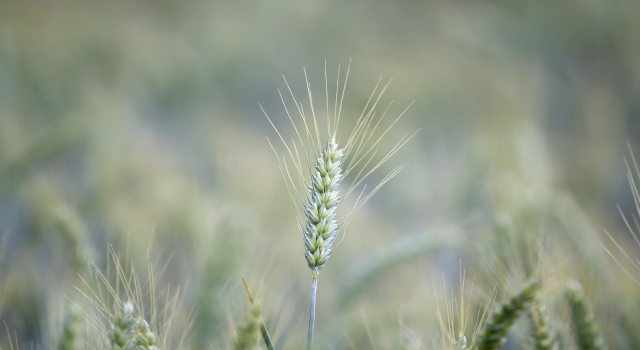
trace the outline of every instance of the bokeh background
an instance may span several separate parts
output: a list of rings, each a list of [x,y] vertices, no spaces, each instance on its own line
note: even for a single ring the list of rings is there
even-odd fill
[[[285,90],[284,74],[294,93],[306,104],[305,68],[317,102],[322,106],[326,66],[331,85],[352,61],[343,110],[344,126],[354,123],[380,76],[394,80],[382,99],[392,118],[416,101],[385,138],[380,149],[389,149],[406,133],[420,132],[369,180],[373,184],[399,163],[409,165],[358,212],[320,277],[316,342],[317,348],[340,349],[440,348],[441,344],[436,305],[458,293],[461,271],[472,285],[472,315],[496,289],[498,302],[535,270],[545,278],[544,296],[559,327],[567,322],[562,290],[571,277],[583,282],[610,347],[638,349],[640,287],[616,265],[601,243],[625,264],[623,254],[603,232],[608,231],[633,258],[638,250],[617,206],[633,226],[634,203],[624,159],[632,160],[630,149],[640,152],[640,2],[631,0],[592,1],[302,1],[280,0],[248,1],[45,1],[0,1],[0,314],[15,347],[54,348],[69,304],[82,304],[88,289],[100,282],[90,276],[114,268],[107,247],[144,280],[153,269],[156,296],[179,294],[172,348],[228,348],[248,306],[240,276],[244,275],[262,304],[265,320],[279,348],[300,349],[306,338],[310,278],[293,206],[267,138],[282,152],[283,147],[258,104],[262,105],[286,139],[294,136],[276,89]],[[506,346],[514,349],[531,345],[525,332],[515,330]],[[466,328],[469,339],[474,325],[473,317]],[[3,335],[1,344],[8,347],[9,335]]]

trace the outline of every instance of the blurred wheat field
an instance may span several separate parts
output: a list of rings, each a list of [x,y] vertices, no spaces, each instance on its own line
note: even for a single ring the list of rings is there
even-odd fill
[[[325,61],[330,90],[351,60],[342,111],[343,130],[353,129],[377,81],[392,81],[376,109],[379,114],[391,103],[389,122],[415,103],[380,142],[376,162],[405,135],[420,131],[362,184],[371,189],[399,164],[407,166],[362,207],[342,233],[319,282],[313,349],[536,349],[640,349],[640,277],[638,233],[638,173],[632,152],[640,150],[640,2],[623,0],[582,2],[532,1],[265,1],[0,1],[0,319],[6,324],[0,338],[2,349],[267,349],[260,330],[263,321],[276,349],[304,349],[309,315],[309,273],[296,211],[269,143],[279,138],[261,110],[262,106],[287,142],[296,137],[277,90],[289,93],[282,75],[308,112],[306,73],[318,109],[324,108]],[[344,208],[353,207],[358,195],[345,198]],[[254,300],[250,302],[241,277],[250,285]]]

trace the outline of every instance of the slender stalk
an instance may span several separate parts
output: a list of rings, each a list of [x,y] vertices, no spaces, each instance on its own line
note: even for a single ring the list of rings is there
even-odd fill
[[[311,296],[310,309],[310,317],[309,322],[308,337],[307,350],[312,350],[313,335],[315,319],[316,291],[317,293],[317,275],[314,273],[312,280]]]

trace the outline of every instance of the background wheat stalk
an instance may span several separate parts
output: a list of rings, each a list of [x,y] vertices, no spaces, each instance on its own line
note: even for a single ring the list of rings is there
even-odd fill
[[[312,346],[315,317],[315,309],[318,274],[330,257],[336,237],[362,205],[388,181],[400,172],[404,166],[395,167],[371,190],[366,193],[364,187],[353,206],[344,215],[339,217],[337,212],[344,198],[357,188],[362,182],[400,149],[412,136],[404,135],[381,159],[375,160],[379,143],[393,125],[402,117],[408,107],[381,133],[376,133],[391,104],[385,110],[380,116],[376,117],[378,103],[389,84],[384,85],[379,91],[380,79],[346,141],[341,148],[337,131],[339,126],[346,85],[350,69],[350,63],[341,88],[340,83],[340,66],[336,82],[335,93],[332,97],[333,109],[330,108],[329,86],[325,62],[326,119],[322,121],[316,116],[310,84],[305,70],[305,77],[310,115],[306,114],[303,104],[296,99],[285,78],[285,84],[300,116],[297,122],[293,118],[282,95],[279,91],[286,113],[294,128],[297,138],[287,143],[263,108],[264,113],[282,141],[289,157],[280,157],[274,147],[270,144],[277,156],[280,168],[298,213],[298,221],[303,237],[306,261],[312,272],[312,282],[308,339],[308,350]],[[352,174],[350,186],[342,193],[340,185],[343,179]]]

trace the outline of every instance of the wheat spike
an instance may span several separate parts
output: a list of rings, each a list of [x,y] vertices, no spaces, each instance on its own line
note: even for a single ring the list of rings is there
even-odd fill
[[[379,101],[389,84],[378,90],[379,80],[352,131],[343,144],[339,147],[337,132],[340,121],[345,90],[350,68],[348,68],[342,88],[340,86],[340,67],[338,73],[333,109],[330,103],[327,75],[325,63],[326,127],[318,126],[322,123],[315,110],[310,84],[305,69],[305,76],[309,106],[306,113],[303,103],[297,100],[285,78],[285,83],[301,119],[296,123],[281,93],[280,94],[287,115],[298,139],[287,142],[264,110],[262,110],[284,145],[289,159],[280,156],[270,143],[278,159],[280,169],[291,196],[298,211],[298,220],[302,233],[305,250],[305,258],[312,273],[312,285],[308,345],[311,350],[315,315],[315,303],[319,270],[323,268],[331,255],[334,242],[340,230],[344,228],[359,208],[388,181],[400,172],[404,166],[396,167],[371,190],[367,193],[361,193],[354,205],[343,217],[337,217],[337,212],[344,198],[357,188],[368,177],[400,149],[411,137],[404,136],[379,161],[375,162],[379,142],[404,114],[408,108],[397,117],[379,136],[375,136],[388,108],[378,117],[375,112]],[[353,173],[351,185],[341,193],[340,185],[343,178]],[[321,129],[326,131],[326,136],[321,136]]]
[[[539,279],[533,279],[526,283],[524,287],[516,294],[501,304],[497,310],[493,313],[486,326],[478,347],[479,350],[495,350],[500,348],[506,341],[509,330],[514,323],[519,317],[523,313],[528,309],[536,296],[541,284]]]
[[[306,250],[305,255],[307,262],[316,277],[318,272],[325,264],[329,258],[332,251],[333,243],[337,234],[336,212],[342,199],[338,194],[339,187],[342,176],[342,161],[344,154],[344,150],[338,149],[334,136],[322,151],[317,159],[315,168],[316,172],[312,177],[311,185],[308,190],[309,194],[309,201],[305,204],[306,225],[304,231],[305,246]]]
[[[59,350],[75,350],[79,349],[79,331],[78,327],[79,317],[77,309],[75,307],[71,307],[68,312],[65,318],[63,329],[57,348]]]
[[[259,349],[258,345],[260,334],[261,317],[262,311],[260,305],[256,303],[252,303],[249,317],[246,318],[245,322],[238,330],[234,344],[234,350],[250,350]]]
[[[271,338],[264,322],[261,316],[261,312],[258,316],[256,316],[258,323],[259,321],[260,333],[261,333],[266,346],[268,350],[274,350],[274,346],[272,342]],[[243,282],[251,304],[254,309],[261,311],[259,304],[254,299],[248,284],[244,277],[242,277]]]
[[[390,129],[405,114],[406,108],[378,137],[379,127],[386,114],[376,115],[378,103],[388,84],[379,91],[378,82],[354,128],[341,146],[339,144],[338,127],[349,70],[348,68],[343,87],[340,87],[339,71],[335,94],[335,103],[333,110],[329,107],[328,82],[326,91],[327,95],[326,135],[321,131],[320,122],[314,107],[310,82],[306,79],[310,114],[304,110],[303,104],[296,99],[286,80],[285,82],[300,118],[299,122],[295,121],[281,93],[280,94],[286,113],[294,128],[297,139],[287,142],[264,110],[262,110],[284,145],[288,157],[280,157],[271,144],[278,159],[280,169],[298,212],[298,219],[303,236],[305,248],[305,257],[314,279],[330,257],[336,236],[346,225],[359,208],[388,181],[400,172],[403,166],[396,167],[367,193],[362,193],[352,208],[343,217],[337,217],[337,212],[344,198],[352,192],[370,175],[381,166],[403,146],[412,137],[402,137],[378,162],[373,161],[378,151],[377,146]],[[351,185],[345,189],[340,188],[341,180],[351,174]]]
[[[536,350],[553,350],[557,349],[551,330],[549,326],[550,322],[545,307],[541,304],[539,300],[536,300],[529,314],[533,325],[533,336]]]
[[[591,308],[586,299],[583,288],[580,283],[576,281],[572,281],[567,288],[567,295],[571,313],[571,317],[575,332],[578,347],[583,350],[603,350],[607,349],[604,341],[595,322]]]
[[[122,350],[129,349],[132,344],[132,334],[135,321],[133,317],[134,308],[132,303],[129,301],[124,303],[116,316],[112,325],[109,334],[110,345],[112,350]]]
[[[159,349],[157,345],[156,337],[149,327],[148,323],[141,317],[136,319],[134,335],[135,343],[137,349],[148,350],[157,350]]]

